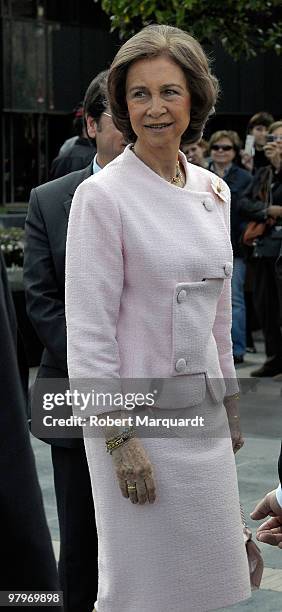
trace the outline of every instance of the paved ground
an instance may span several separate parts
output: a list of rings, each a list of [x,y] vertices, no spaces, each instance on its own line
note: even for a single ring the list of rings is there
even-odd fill
[[[250,371],[263,362],[264,358],[262,341],[257,342],[258,353],[254,355],[247,355],[245,364],[237,370],[241,383],[243,393],[241,405],[242,421],[245,438],[245,445],[237,455],[236,459],[237,463],[241,502],[244,508],[246,517],[254,535],[257,524],[247,517],[259,499],[268,491],[277,486],[277,460],[279,452],[281,436],[281,399],[282,381],[254,381],[250,377]],[[282,550],[266,545],[260,544],[265,564],[265,569],[261,589],[253,594],[252,598],[246,602],[227,609],[221,612],[247,610],[251,612],[282,612]],[[33,438],[32,442],[35,454],[48,522],[53,540],[55,552],[58,558],[59,546],[59,534],[51,466],[50,451],[48,445]]]

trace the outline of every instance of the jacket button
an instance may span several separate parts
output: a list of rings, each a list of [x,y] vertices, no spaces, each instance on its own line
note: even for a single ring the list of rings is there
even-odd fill
[[[178,359],[175,365],[175,368],[178,373],[179,371],[179,373],[184,371],[186,367],[186,362],[184,358],[179,358],[181,359]]]
[[[177,302],[180,303],[184,302],[186,298],[187,294],[187,293],[185,289],[181,289],[177,295]]]
[[[203,201],[203,204],[207,211],[212,211],[214,206],[212,201],[210,200],[207,200]]]
[[[230,277],[232,274],[233,267],[231,262],[227,262],[223,267],[224,269],[224,273],[226,277]]]

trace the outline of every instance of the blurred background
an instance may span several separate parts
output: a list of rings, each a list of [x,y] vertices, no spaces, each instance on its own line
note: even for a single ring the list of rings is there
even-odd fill
[[[252,10],[242,11],[242,2],[227,2],[225,8],[219,1],[190,3],[185,0],[177,7],[168,1],[164,9],[156,0],[142,2],[122,0],[107,1],[79,0],[0,0],[0,41],[1,49],[0,72],[1,131],[0,148],[1,179],[0,204],[0,242],[5,258],[17,313],[19,325],[24,337],[25,348],[30,366],[38,365],[41,348],[26,316],[21,272],[23,255],[23,230],[30,192],[32,188],[53,178],[50,173],[51,163],[66,140],[74,136],[74,113],[83,97],[88,84],[95,75],[109,66],[122,40],[145,23],[155,21],[179,25],[197,36],[213,60],[213,69],[220,82],[221,94],[215,115],[209,120],[204,136],[207,141],[217,129],[236,130],[244,143],[249,118],[261,109],[267,111],[280,120],[282,91],[280,46],[279,42],[279,2],[262,3],[258,0],[252,3]]]
[[[0,145],[1,181],[1,193],[0,206],[5,207],[5,211],[26,207],[32,187],[48,180],[51,161],[58,153],[59,148],[66,138],[72,136],[72,110],[83,97],[90,80],[101,70],[108,66],[120,43],[118,30],[110,34],[111,19],[103,10],[100,2],[89,0],[1,0],[1,20],[0,24],[1,40],[1,141]],[[216,115],[208,124],[206,138],[214,131],[220,129],[234,129],[243,139],[249,117],[259,110],[267,110],[276,118],[280,118],[281,110],[282,82],[278,77],[281,67],[281,59],[273,49],[246,60],[245,52],[238,60],[225,51],[223,42],[214,34],[214,45],[208,40],[208,49],[214,58],[214,70],[221,83],[222,93]]]

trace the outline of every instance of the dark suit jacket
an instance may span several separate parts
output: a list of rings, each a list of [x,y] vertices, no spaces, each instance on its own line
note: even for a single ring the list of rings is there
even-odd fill
[[[278,258],[276,262],[276,269],[278,285],[279,298],[280,308],[280,325],[282,325],[282,247],[281,245],[280,253]],[[282,486],[282,443],[281,445],[281,449],[279,458],[278,462],[278,466],[279,476],[281,484]]]
[[[68,219],[73,196],[78,185],[92,174],[92,162],[88,167],[44,184],[32,190],[29,205],[25,228],[26,234],[26,239],[24,261],[24,276],[27,310],[28,315],[43,345],[44,349],[38,374],[38,378],[58,378],[68,379],[65,309],[65,253]],[[48,440],[56,445],[69,447],[81,445],[83,440],[60,439]]]
[[[279,299],[280,311],[280,326],[282,326],[282,245],[281,243],[280,253],[276,262],[276,271],[277,283]]]
[[[0,576],[0,590],[58,590],[57,570],[43,507],[42,498],[36,472],[34,458],[30,444],[29,433],[25,412],[25,401],[21,385],[17,362],[16,342],[17,328],[13,303],[9,289],[5,267],[0,250],[0,392],[1,398],[0,411],[0,517],[2,566]]]
[[[278,467],[279,477],[281,485],[282,487],[282,443],[281,445],[281,449],[279,458],[278,463]]]
[[[96,152],[96,149],[88,138],[80,137],[74,144],[67,152],[60,155],[54,159],[51,166],[50,175],[51,180],[58,178],[78,170],[85,169],[90,164],[94,157]]]

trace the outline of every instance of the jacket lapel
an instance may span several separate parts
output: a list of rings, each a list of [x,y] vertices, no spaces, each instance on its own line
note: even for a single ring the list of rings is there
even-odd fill
[[[68,219],[70,217],[69,216],[72,200],[76,189],[81,183],[92,175],[92,170],[93,168],[92,161],[85,169],[81,174],[78,181],[76,181],[78,182],[73,184],[72,189],[70,189],[68,196],[64,202],[63,203],[64,208]]]

